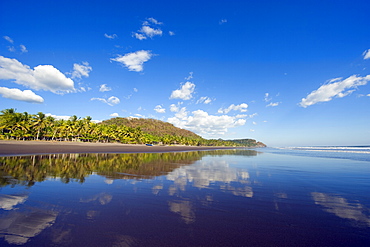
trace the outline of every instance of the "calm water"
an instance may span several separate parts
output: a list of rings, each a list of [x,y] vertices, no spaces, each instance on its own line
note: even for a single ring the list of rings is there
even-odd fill
[[[150,154],[88,154],[0,157],[0,246],[18,245],[31,246],[370,246],[370,154],[299,149],[266,149],[257,150],[235,150]]]

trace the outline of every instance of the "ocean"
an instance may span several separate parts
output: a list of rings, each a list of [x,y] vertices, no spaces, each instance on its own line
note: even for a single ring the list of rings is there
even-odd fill
[[[348,159],[366,161],[370,161],[370,146],[307,146],[303,147],[289,147],[267,148],[262,151],[277,154],[294,155],[303,156],[318,157],[329,158]]]

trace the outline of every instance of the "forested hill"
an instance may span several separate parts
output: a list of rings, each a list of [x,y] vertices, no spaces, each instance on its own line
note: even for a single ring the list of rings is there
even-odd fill
[[[74,115],[67,120],[60,119],[56,119],[41,112],[34,114],[16,112],[13,108],[0,110],[0,139],[31,140],[71,141],[92,142],[116,142],[130,144],[151,144],[205,146],[262,147],[266,145],[253,139],[228,140],[216,139],[205,139],[198,135],[190,131],[178,128],[169,123],[154,119],[132,118],[113,118],[99,123],[93,122],[91,117],[80,118]]]
[[[107,120],[103,120],[102,124],[109,125],[125,126],[133,128],[137,128],[139,127],[142,131],[152,135],[161,137],[166,135],[175,136],[180,136],[198,139],[202,139],[200,136],[190,131],[176,127],[173,124],[154,119],[134,118],[124,118],[118,117]]]
[[[107,125],[111,125],[124,126],[132,128],[140,128],[144,132],[154,136],[162,137],[167,136],[179,136],[192,139],[199,140],[205,140],[200,136],[191,131],[179,128],[170,123],[154,119],[134,118],[126,118],[118,117],[107,120],[105,120],[100,124]],[[208,140],[211,145],[219,145],[221,144],[230,146],[231,145],[241,146],[248,147],[266,147],[266,145],[253,139],[245,139],[225,140],[220,139],[216,140]]]
[[[255,147],[255,146],[262,147],[266,147],[266,145],[264,143],[256,141],[257,140],[251,139],[236,139],[234,140],[227,140],[225,141],[230,141],[240,145],[240,146]]]

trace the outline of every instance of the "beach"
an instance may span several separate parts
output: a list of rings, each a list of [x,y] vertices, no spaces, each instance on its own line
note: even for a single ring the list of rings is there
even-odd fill
[[[77,153],[154,153],[171,152],[194,151],[210,150],[231,149],[235,149],[235,147],[203,146],[187,146],[177,145],[164,146],[160,145],[148,146],[144,144],[141,145],[137,144],[104,143],[75,142],[55,141],[24,141],[4,140],[0,140],[0,156],[20,155],[43,154]]]

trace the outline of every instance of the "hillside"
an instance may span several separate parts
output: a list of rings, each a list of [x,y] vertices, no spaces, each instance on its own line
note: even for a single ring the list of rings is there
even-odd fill
[[[132,128],[136,128],[140,127],[142,131],[152,135],[162,137],[166,135],[176,136],[180,136],[197,139],[201,138],[200,136],[190,131],[176,127],[172,124],[158,120],[154,119],[134,118],[124,118],[119,117],[105,120],[101,123],[105,125],[109,125],[126,126]]]
[[[172,124],[162,121],[154,119],[134,118],[126,118],[118,117],[103,121],[101,124],[106,125],[110,125],[125,126],[131,128],[140,128],[143,132],[151,135],[160,137],[169,136],[179,136],[184,137],[190,139],[196,140],[197,145],[202,145],[217,146],[221,145],[230,146],[257,147],[266,147],[266,145],[253,139],[247,139],[225,140],[220,139],[216,140],[207,140],[196,134],[188,130],[183,129],[176,127]]]
[[[178,128],[169,123],[154,119],[122,118],[114,118],[97,123],[91,121],[91,117],[79,118],[74,115],[68,120],[56,119],[41,112],[36,114],[22,113],[17,113],[14,108],[6,109],[0,111],[0,139],[15,140],[36,140],[69,141],[94,142],[104,142],[102,143],[116,142],[128,144],[149,144],[203,146],[264,147],[264,144],[252,139],[226,140],[218,139],[205,139],[198,135],[190,131]]]
[[[251,146],[256,147],[256,146],[259,147],[266,147],[266,145],[264,143],[256,141],[257,140],[251,139],[236,139],[234,140],[227,140],[225,141],[230,141],[238,144],[242,146],[253,147]]]

